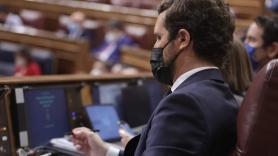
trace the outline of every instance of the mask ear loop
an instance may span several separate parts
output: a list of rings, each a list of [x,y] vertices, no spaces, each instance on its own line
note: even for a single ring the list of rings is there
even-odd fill
[[[171,61],[167,66],[172,66],[172,65],[179,56],[181,53],[181,51],[178,52],[178,53]],[[169,40],[165,47],[163,49],[167,47],[169,43],[173,41],[175,39],[170,39],[172,40]],[[190,38],[190,42],[191,44],[191,40]],[[163,61],[164,63],[164,60]]]
[[[171,60],[169,64],[166,66],[170,66],[168,67],[172,66],[175,61],[179,56],[182,52],[180,50],[177,55],[172,59]],[[167,42],[170,43],[170,42],[171,41]],[[167,45],[168,47],[168,44]],[[164,63],[164,60],[163,61]]]
[[[162,49],[164,50],[167,46],[168,46],[171,41],[170,39]]]

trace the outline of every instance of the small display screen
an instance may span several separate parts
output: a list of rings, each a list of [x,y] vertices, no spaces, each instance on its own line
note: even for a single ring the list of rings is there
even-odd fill
[[[119,124],[119,118],[117,113],[115,109],[112,105],[93,105],[95,106],[90,106],[86,108],[87,113],[90,119],[91,123],[95,130],[99,130],[99,134],[102,139],[106,141],[120,140],[119,131],[119,127],[118,122]]]
[[[65,92],[63,88],[44,88],[40,89],[29,89],[24,91],[25,107],[26,117],[27,123],[27,127],[29,142],[30,147],[34,147],[38,146],[43,145],[49,142],[49,140],[53,138],[62,137],[70,130],[70,126],[67,114],[68,114],[67,102],[66,101]]]

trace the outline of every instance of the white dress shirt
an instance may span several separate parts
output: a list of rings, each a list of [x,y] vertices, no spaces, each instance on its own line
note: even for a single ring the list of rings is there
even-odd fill
[[[204,66],[206,67],[201,67],[193,69],[185,73],[178,77],[178,78],[174,83],[171,88],[171,91],[174,92],[183,82],[196,73],[197,73],[204,70],[213,69],[218,69],[217,67],[213,66]],[[117,148],[112,146],[109,146],[106,156],[118,156],[120,152],[120,149]]]
[[[201,67],[193,69],[185,73],[178,77],[178,78],[174,83],[171,88],[171,91],[174,92],[183,82],[196,73],[197,73],[204,70],[211,69],[218,69],[217,67],[213,66],[204,66],[206,67]]]
[[[120,152],[120,149],[115,147],[111,145],[108,147],[108,150],[106,154],[106,156],[119,156]]]

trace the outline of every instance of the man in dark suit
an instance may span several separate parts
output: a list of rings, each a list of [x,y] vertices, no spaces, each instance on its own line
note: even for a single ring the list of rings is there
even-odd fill
[[[236,118],[238,109],[237,104],[227,85],[223,81],[219,68],[223,65],[227,56],[227,49],[231,47],[232,36],[234,29],[234,24],[230,14],[228,6],[221,0],[164,0],[158,9],[159,13],[154,32],[157,38],[152,54],[151,61],[152,71],[155,78],[159,81],[165,84],[171,85],[171,91],[160,102],[142,133],[130,141],[122,152],[105,144],[98,135],[85,128],[78,128],[73,130],[74,138],[73,140],[77,147],[87,155],[92,156],[114,156],[118,155],[133,156],[167,156],[171,155],[176,156],[227,156],[232,149],[236,141]]]

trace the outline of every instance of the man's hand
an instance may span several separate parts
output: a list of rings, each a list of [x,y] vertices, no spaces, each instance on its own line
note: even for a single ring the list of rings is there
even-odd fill
[[[128,143],[134,136],[125,130],[121,128],[120,127],[119,133],[121,137],[121,141],[124,146],[125,148]]]
[[[84,127],[80,128],[77,128],[72,131],[73,132],[73,136],[72,140],[77,149],[84,153],[87,156],[105,156],[107,152],[108,148],[108,147],[103,141],[98,134],[93,132],[89,129]]]

